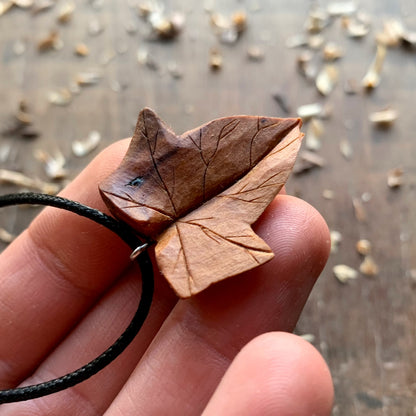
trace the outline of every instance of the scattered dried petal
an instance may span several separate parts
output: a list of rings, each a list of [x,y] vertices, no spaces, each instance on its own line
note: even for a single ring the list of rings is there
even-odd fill
[[[360,272],[365,275],[368,276],[373,276],[378,275],[379,271],[379,267],[378,267],[371,255],[366,255],[364,259],[359,268]]]
[[[351,159],[353,154],[353,150],[351,145],[349,141],[345,139],[342,139],[339,144],[341,153],[347,161]]]
[[[44,164],[45,171],[48,177],[52,179],[62,179],[66,177],[68,172],[64,167],[66,163],[66,159],[60,151],[56,151],[53,156],[47,152],[40,149],[35,150],[35,158]]]
[[[324,127],[322,121],[313,117],[308,124],[308,126],[305,138],[305,145],[308,150],[315,151],[321,149],[321,138],[324,132]]]
[[[56,194],[61,188],[57,185],[52,183],[48,183],[36,178],[32,178],[25,175],[19,172],[12,171],[4,169],[0,169],[0,182],[7,183],[19,186],[38,190],[44,193],[51,194]]]
[[[360,239],[356,244],[356,249],[358,253],[365,256],[369,254],[370,254],[372,246],[370,241],[366,239]]]
[[[394,123],[394,122],[398,117],[398,113],[396,110],[392,109],[387,109],[375,112],[374,112],[369,115],[369,120],[373,123],[379,125],[383,127],[387,127]]]
[[[404,175],[403,169],[399,168],[391,169],[388,173],[387,179],[387,183],[388,187],[393,188],[397,188],[403,185],[403,173]]]
[[[318,75],[316,79],[316,86],[318,90],[322,95],[326,96],[330,94],[334,88],[338,79],[338,71],[335,66],[330,64],[326,64],[321,70]]]
[[[50,91],[48,94],[48,101],[52,104],[60,106],[65,106],[69,104],[72,100],[72,95],[70,91],[66,88],[61,88],[61,89],[54,91]]]
[[[83,57],[89,55],[89,50],[88,46],[84,43],[79,43],[75,46],[74,53],[77,55]]]
[[[75,10],[75,4],[71,2],[68,2],[64,4],[63,5],[59,11],[57,18],[57,21],[62,24],[68,23],[72,18],[74,10]]]
[[[356,219],[360,222],[365,222],[367,218],[367,214],[365,209],[364,206],[359,198],[353,198],[352,201],[354,212]]]
[[[331,253],[335,253],[338,252],[338,249],[341,242],[343,238],[341,233],[340,232],[335,230],[331,230],[330,232],[330,236],[331,246],[330,251]]]
[[[336,278],[342,283],[347,283],[348,280],[355,279],[358,277],[358,272],[354,269],[348,266],[343,264],[340,264],[333,267],[333,272]]]
[[[72,150],[74,154],[78,157],[82,157],[87,155],[97,148],[101,140],[101,134],[97,131],[91,131],[85,140],[77,140],[72,143]]]
[[[3,228],[0,228],[0,241],[4,242],[2,243],[8,244],[12,242],[16,237],[16,236],[12,234]]]
[[[363,88],[371,89],[376,88],[380,82],[380,77],[386,53],[386,48],[382,45],[378,45],[375,57],[372,62],[367,72],[362,81]]]

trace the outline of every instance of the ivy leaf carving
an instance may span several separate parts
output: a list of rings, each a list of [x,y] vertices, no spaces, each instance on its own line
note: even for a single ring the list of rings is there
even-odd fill
[[[152,110],[145,108],[140,114],[133,138],[126,155],[119,168],[99,186],[104,200],[114,215],[129,224],[139,233],[157,242],[155,249],[158,266],[173,288],[180,297],[188,297],[200,292],[211,284],[255,267],[272,259],[274,255],[267,244],[255,234],[251,227],[286,182],[292,168],[301,142],[300,119],[242,116],[227,117],[214,120],[179,136],[175,135],[157,116]]]

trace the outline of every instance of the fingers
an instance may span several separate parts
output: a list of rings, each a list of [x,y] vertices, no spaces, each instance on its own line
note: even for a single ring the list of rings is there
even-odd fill
[[[74,325],[99,296],[119,275],[129,262],[129,248],[114,234],[100,225],[71,213],[53,208],[46,208],[24,233],[2,254],[0,264],[0,336],[0,383],[1,389],[14,386],[32,371],[56,344]],[[98,193],[98,184],[108,173],[116,168],[125,153],[128,142],[123,140],[113,145],[97,157],[68,187],[61,195],[102,210],[106,209]]]
[[[275,257],[272,261],[252,271],[215,285],[191,300],[179,302],[172,311],[153,342],[121,392],[107,412],[106,416],[146,414],[171,414],[192,415],[201,413],[232,359],[245,344],[261,333],[273,330],[292,331],[314,282],[326,261],[329,249],[329,240],[327,227],[320,215],[309,205],[295,198],[280,195],[257,225],[257,230],[274,251]]]
[[[313,415],[320,416],[330,416],[333,399],[333,389],[331,377],[327,366],[322,357],[312,345],[297,336],[280,332],[275,332],[262,335],[252,341],[242,349],[230,366],[204,411],[202,416],[248,416],[255,415],[270,416],[275,415],[284,416],[288,415],[307,416]]]

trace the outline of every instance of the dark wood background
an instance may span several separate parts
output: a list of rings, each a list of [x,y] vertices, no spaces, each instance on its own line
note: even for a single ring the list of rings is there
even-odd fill
[[[66,156],[69,179],[74,177],[100,149],[117,139],[130,136],[139,110],[145,106],[151,107],[179,133],[216,117],[237,114],[285,115],[271,96],[276,88],[286,95],[293,116],[299,105],[315,102],[328,103],[332,108],[331,118],[324,120],[325,132],[320,153],[326,160],[326,166],[289,179],[288,189],[313,205],[321,212],[331,229],[340,231],[343,237],[338,252],[332,255],[304,311],[296,333],[314,335],[313,343],[322,353],[330,366],[336,390],[335,415],[416,415],[416,276],[416,118],[416,52],[397,48],[388,50],[380,86],[370,94],[345,95],[342,82],[350,78],[360,81],[373,57],[375,50],[374,36],[388,17],[401,18],[409,28],[416,30],[416,2],[404,0],[361,0],[360,6],[372,19],[372,30],[364,39],[356,40],[347,37],[338,20],[323,32],[325,39],[336,41],[345,49],[345,55],[337,64],[340,71],[338,86],[329,97],[322,97],[310,82],[301,77],[296,68],[297,49],[289,49],[284,45],[289,36],[301,32],[312,3],[306,0],[223,1],[211,2],[215,10],[226,15],[243,8],[248,14],[248,29],[234,45],[221,45],[210,27],[208,14],[200,1],[170,1],[167,10],[184,12],[186,17],[185,29],[177,39],[167,42],[145,40],[145,23],[138,17],[132,1],[96,1],[78,0],[72,21],[63,26],[56,23],[56,16],[62,1],[48,11],[32,16],[29,10],[13,9],[0,18],[0,128],[9,123],[21,98],[27,101],[41,137],[30,141],[15,137],[0,137],[0,145],[11,144],[11,155],[0,167],[21,171],[30,176],[47,179],[42,167],[33,155],[34,149],[59,150]],[[358,269],[361,259],[355,250],[355,242],[365,237],[373,243],[373,256],[380,269],[379,275],[372,277],[361,276],[343,285],[333,277],[332,268],[335,264],[345,264]],[[103,75],[98,85],[83,88],[68,106],[60,107],[48,104],[47,91],[69,85],[78,72],[97,67]],[[0,226],[15,234],[24,228],[34,213],[35,209],[9,208],[1,212]],[[71,154],[71,141],[87,136],[91,130],[98,130],[103,138],[99,148],[87,157],[77,158]],[[390,129],[376,129],[368,122],[368,113],[389,106],[399,110],[399,119]],[[39,53],[36,42],[53,28],[57,28],[63,41],[62,50]],[[398,166],[404,170],[404,185],[398,190],[389,189],[386,183],[387,171]],[[351,198],[360,198],[364,194],[371,197],[364,205],[368,216],[366,222],[358,222],[354,215]],[[138,48],[147,48],[159,67],[156,71],[138,64],[136,56]],[[220,48],[224,60],[222,69],[213,73],[208,67],[209,52],[212,47]],[[264,48],[265,58],[260,63],[247,60],[247,47],[254,44]],[[82,40],[90,47],[90,55],[84,58],[73,55],[74,44]],[[90,19],[99,19],[104,29],[98,36],[89,36],[87,28]],[[339,153],[340,140],[348,140],[353,148],[353,157],[348,161]],[[167,71],[168,62],[177,62],[183,71],[182,79],[174,79]],[[27,45],[24,53],[16,55],[14,46],[20,38]],[[336,196],[330,201],[322,197],[323,189],[332,189]],[[127,34],[125,26],[132,23],[139,29],[135,34]],[[103,66],[103,56],[115,52],[115,58]],[[17,190],[13,186],[0,185],[2,193]],[[122,91],[114,91],[114,85],[121,85]],[[325,8],[327,0],[320,3]]]

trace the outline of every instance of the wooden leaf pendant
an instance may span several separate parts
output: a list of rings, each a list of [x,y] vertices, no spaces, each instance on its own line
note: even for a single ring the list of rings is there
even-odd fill
[[[217,119],[179,136],[172,132],[152,110],[146,108],[140,112],[134,135],[126,155],[118,169],[100,184],[101,195],[114,216],[127,223],[139,234],[156,241],[156,260],[161,271],[177,294],[181,297],[188,297],[198,293],[213,283],[253,268],[273,258],[273,253],[266,243],[255,234],[251,227],[285,183],[292,169],[303,135],[300,131],[301,119],[248,116],[236,116]]]

